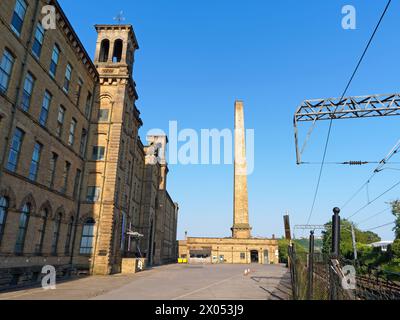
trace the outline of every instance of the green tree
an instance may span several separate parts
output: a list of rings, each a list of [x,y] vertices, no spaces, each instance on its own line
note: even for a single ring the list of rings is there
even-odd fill
[[[391,203],[392,209],[392,213],[395,217],[396,218],[395,222],[395,226],[393,230],[395,233],[395,237],[396,239],[400,239],[400,200],[396,200]]]
[[[351,223],[346,219],[341,220],[340,249],[341,254],[344,258],[349,259],[354,259],[354,253],[352,237],[351,230]],[[378,235],[374,233],[369,231],[365,232],[355,227],[354,227],[356,242],[358,244],[362,244],[366,245],[375,242],[382,240]],[[332,222],[330,222],[325,225],[326,229],[323,233],[323,253],[327,254],[331,254],[332,230]],[[369,249],[364,251],[369,252]]]
[[[395,258],[400,259],[400,239],[396,239],[398,240],[395,240],[391,247],[391,249]]]

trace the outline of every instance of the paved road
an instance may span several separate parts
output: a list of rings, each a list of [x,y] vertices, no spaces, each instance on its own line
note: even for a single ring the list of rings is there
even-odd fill
[[[280,265],[250,265],[251,272],[248,276],[244,276],[244,269],[249,267],[242,265],[176,265],[158,267],[135,275],[117,275],[105,277],[96,276],[62,283],[57,285],[57,289],[46,291],[40,288],[0,294],[0,299],[24,299],[28,300],[39,299],[75,299],[84,300],[88,299],[107,300],[114,300],[118,299],[127,300],[187,300],[196,299],[219,300],[264,300],[268,299],[279,300],[288,300],[290,293],[290,276],[287,269]]]

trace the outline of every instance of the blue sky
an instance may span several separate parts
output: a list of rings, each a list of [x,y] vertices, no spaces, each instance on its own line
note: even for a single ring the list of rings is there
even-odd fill
[[[134,74],[140,98],[137,104],[145,124],[141,131],[143,141],[148,130],[158,127],[167,131],[169,120],[176,120],[180,129],[233,128],[233,106],[235,98],[244,100],[246,127],[255,129],[255,171],[249,178],[249,195],[250,217],[254,235],[267,236],[283,234],[283,213],[289,211],[292,225],[306,223],[312,202],[319,166],[296,166],[292,119],[297,106],[305,99],[340,96],[386,4],[385,0],[350,0],[344,1],[296,0],[269,1],[197,0],[145,1],[108,0],[86,1],[60,0],[62,6],[89,53],[93,56],[96,39],[94,24],[111,23],[120,10],[124,11],[126,22],[134,25],[140,48],[136,55]],[[178,236],[182,238],[186,229],[191,236],[229,236],[232,218],[233,167],[228,165],[213,166],[209,165],[191,166],[175,165],[170,167],[168,188],[174,200],[180,203],[179,229]],[[326,161],[363,160],[381,160],[400,138],[398,117],[334,122]],[[394,1],[348,93],[354,95],[399,92],[400,71],[398,38],[400,2]],[[324,171],[314,213],[310,222],[321,225],[329,220],[334,206],[341,206],[368,178],[376,166],[352,167],[327,165]],[[319,123],[304,155],[304,161],[321,161],[328,123]],[[370,200],[400,180],[400,171],[384,170],[369,186]],[[400,186],[358,214],[353,221],[358,222],[386,208],[386,202],[400,197]],[[341,29],[342,7],[348,4],[354,5],[357,10],[357,30]],[[364,190],[341,212],[344,218],[367,203],[367,194]],[[394,221],[389,211],[359,226],[366,229]],[[385,239],[393,239],[391,227],[375,230]]]

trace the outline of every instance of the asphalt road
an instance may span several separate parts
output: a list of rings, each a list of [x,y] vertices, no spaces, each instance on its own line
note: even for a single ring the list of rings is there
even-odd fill
[[[76,299],[83,300],[93,299],[100,300],[189,300],[193,299],[208,300],[288,300],[291,291],[290,282],[290,275],[285,267],[280,265],[181,265],[175,264],[154,268],[135,275],[96,276],[59,283],[55,290],[46,290],[39,288],[22,290],[0,294],[0,299],[39,300],[72,300]],[[248,268],[252,269],[249,275],[244,275],[244,270]]]

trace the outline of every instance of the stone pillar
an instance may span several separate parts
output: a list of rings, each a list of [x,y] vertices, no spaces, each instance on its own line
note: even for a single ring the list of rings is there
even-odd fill
[[[234,212],[232,232],[232,238],[246,239],[251,237],[251,228],[249,224],[248,211],[248,201],[247,178],[247,169],[246,152],[245,137],[244,114],[243,102],[239,101],[235,101],[235,111],[234,156],[235,156],[234,163]]]

